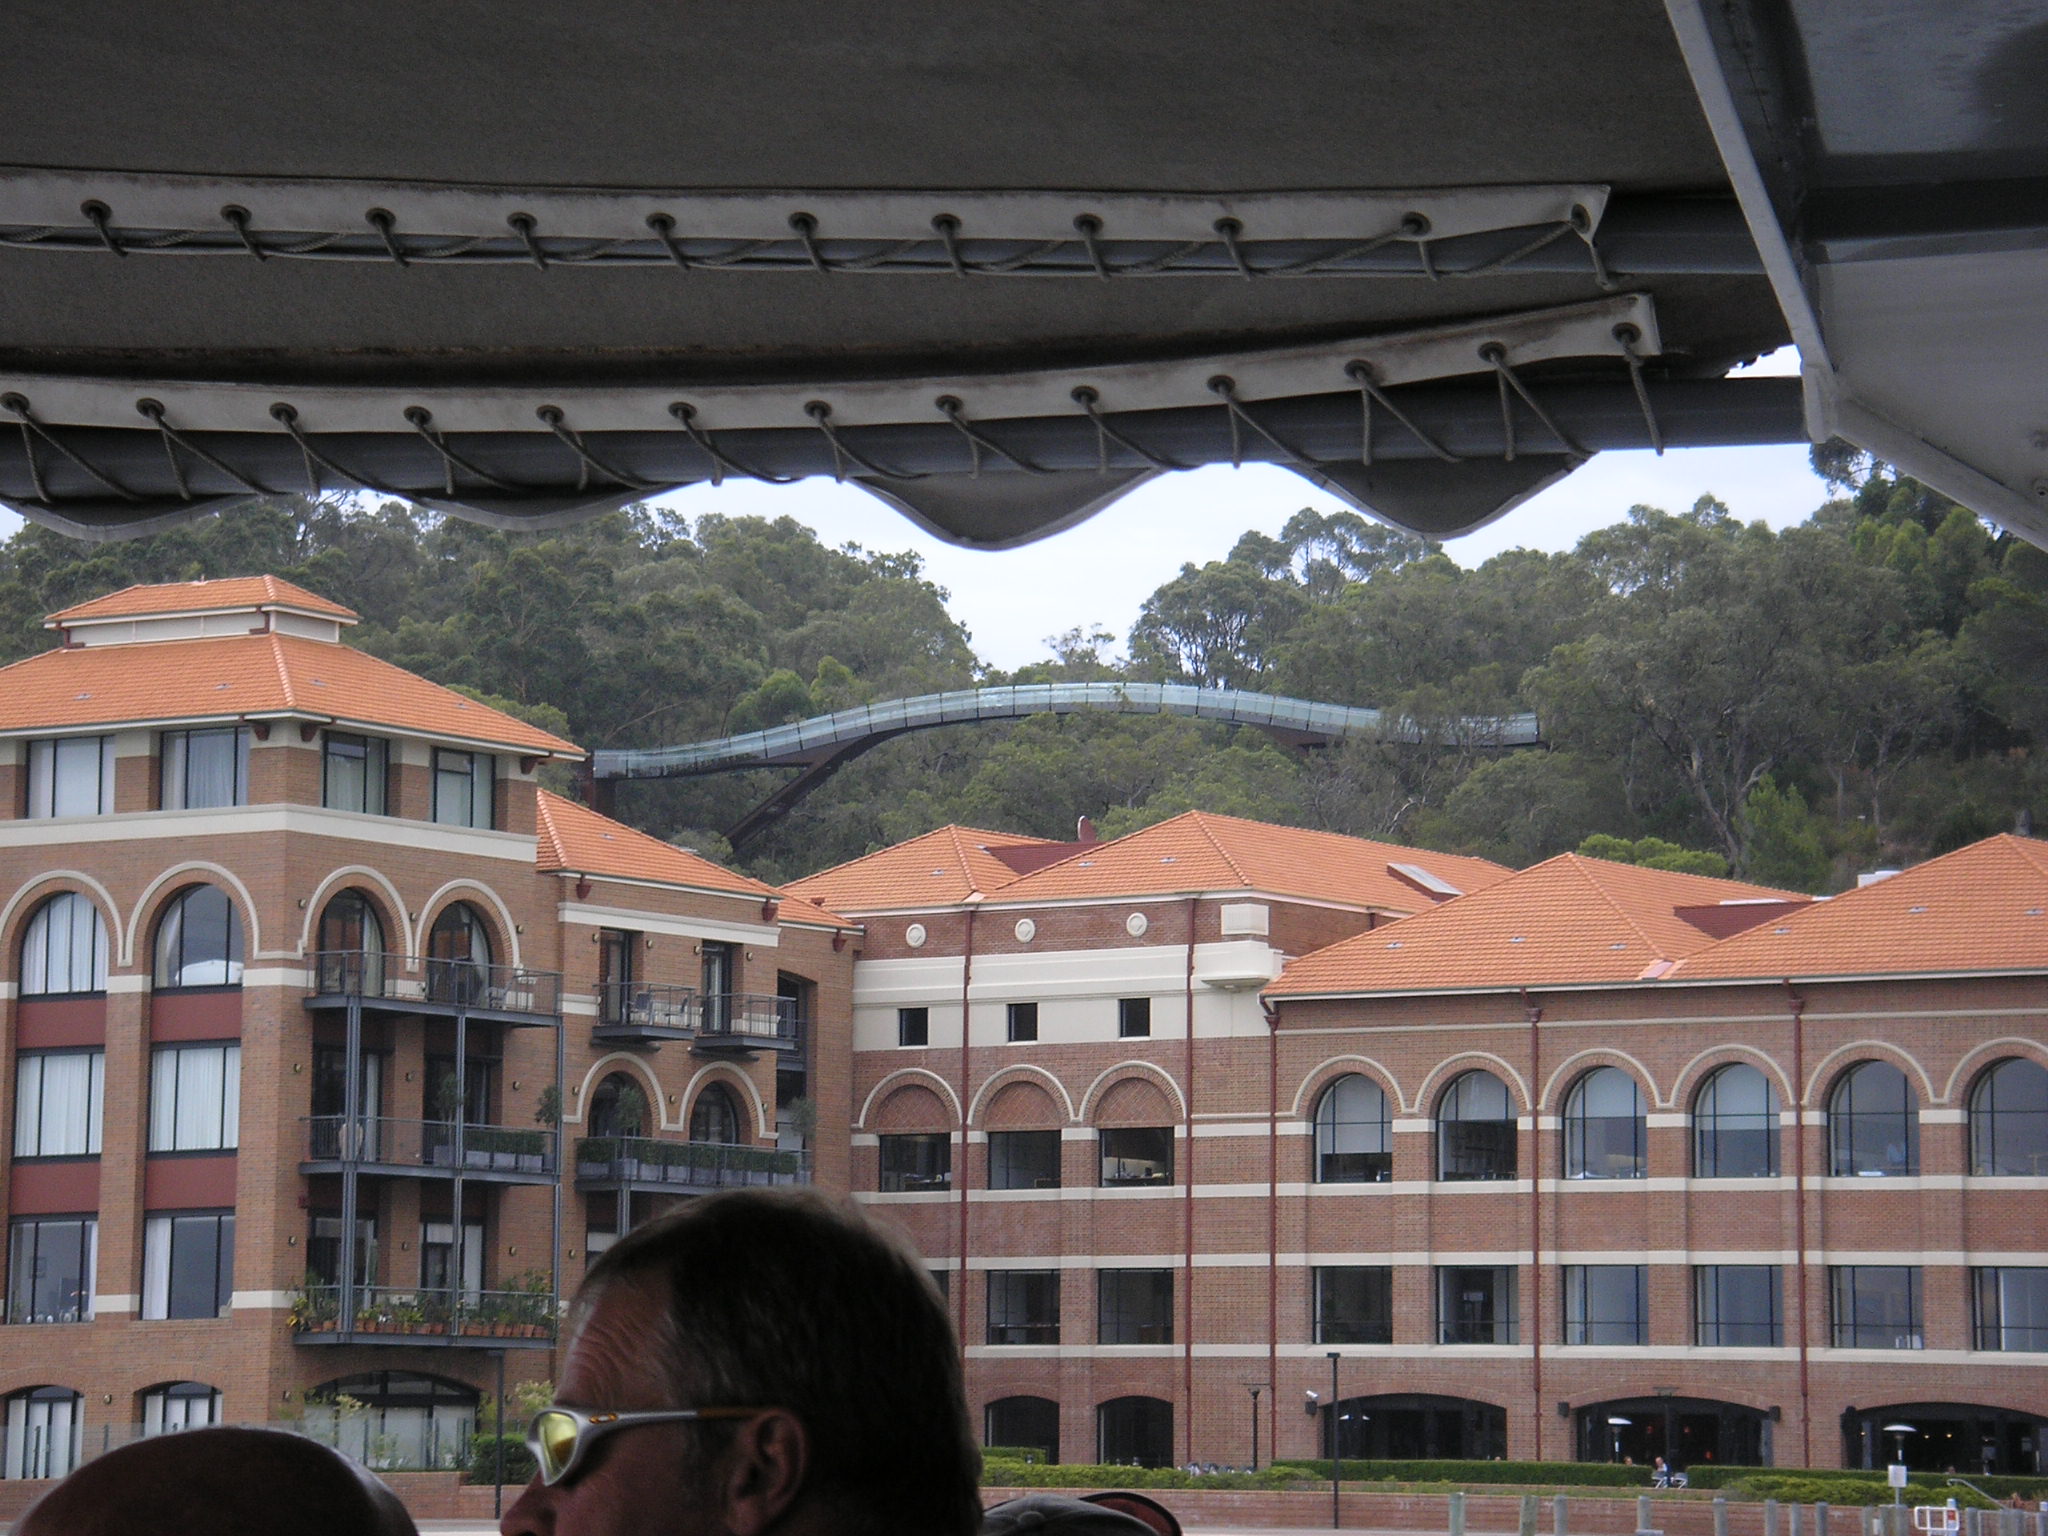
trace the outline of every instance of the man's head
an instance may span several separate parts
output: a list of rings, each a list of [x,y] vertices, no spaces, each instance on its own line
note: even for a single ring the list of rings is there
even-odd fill
[[[316,1442],[286,1432],[232,1428],[209,1428],[153,1437],[116,1449],[85,1464],[32,1506],[14,1528],[18,1536],[185,1536],[201,1530],[216,1536],[417,1536],[415,1525],[390,1489],[354,1462]]]
[[[733,1418],[638,1425],[605,1434],[571,1473],[553,1486],[532,1483],[501,1525],[508,1536],[799,1536],[972,1536],[979,1524],[978,1455],[966,1418],[956,1342],[938,1295],[918,1258],[847,1206],[801,1191],[742,1191],[702,1198],[623,1237],[594,1267],[576,1302],[557,1400],[592,1413],[714,1408],[760,1410]]]

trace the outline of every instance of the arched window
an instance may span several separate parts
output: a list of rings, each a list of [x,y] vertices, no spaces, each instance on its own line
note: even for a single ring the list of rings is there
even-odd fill
[[[365,992],[376,996],[382,993],[387,944],[375,907],[362,891],[351,889],[335,894],[322,911],[317,934],[317,990],[323,993]]]
[[[146,1392],[141,1397],[143,1434],[150,1435],[210,1426],[222,1422],[222,1393],[208,1384],[191,1381],[165,1383]]]
[[[594,1137],[636,1137],[648,1134],[648,1099],[639,1079],[635,1075],[623,1071],[610,1073],[593,1092],[588,1112],[589,1134]]]
[[[1509,1180],[1517,1177],[1517,1126],[1513,1105],[1504,1082],[1488,1071],[1474,1069],[1455,1078],[1438,1103],[1438,1178],[1446,1181]]]
[[[155,952],[154,986],[159,989],[240,985],[243,969],[243,940],[240,922],[227,895],[217,887],[203,884],[186,888],[166,908],[158,925]]]
[[[1706,1079],[1694,1101],[1694,1176],[1703,1178],[1766,1177],[1778,1174],[1779,1100],[1772,1083],[1759,1068],[1743,1062],[1717,1068]]]
[[[1037,1450],[1048,1465],[1059,1462],[1059,1405],[1055,1400],[1036,1396],[1020,1395],[996,1399],[986,1405],[984,1444],[991,1447],[1027,1448]]]
[[[1978,1176],[2048,1175],[2048,1067],[2027,1059],[2007,1058],[1980,1075],[1969,1098],[1971,1173]]]
[[[1336,1079],[1322,1094],[1315,1113],[1316,1160],[1315,1177],[1318,1182],[1381,1182],[1391,1179],[1388,1099],[1379,1084],[1363,1074],[1350,1073]]]
[[[730,1092],[722,1086],[711,1084],[700,1093],[692,1108],[689,1125],[689,1139],[693,1142],[733,1145],[740,1141],[740,1118]]]
[[[1635,1080],[1619,1067],[1600,1066],[1579,1077],[1566,1097],[1564,1116],[1566,1178],[1643,1178],[1646,1174],[1645,1118],[1641,1096]]]
[[[1103,1402],[1097,1407],[1098,1459],[1102,1464],[1158,1467],[1172,1465],[1173,1407],[1169,1401],[1143,1396],[1127,1396]]]
[[[489,933],[477,911],[467,903],[457,902],[444,909],[430,928],[427,967],[429,997],[446,1002],[473,1002],[485,995],[491,958]]]
[[[403,1371],[384,1371],[333,1379],[305,1394],[304,1431],[373,1468],[439,1469],[453,1467],[466,1458],[479,1423],[480,1395],[476,1389],[451,1380]]]
[[[1918,1173],[1918,1135],[1917,1106],[1904,1072],[1886,1061],[1865,1061],[1849,1069],[1836,1083],[1828,1102],[1830,1173],[1835,1176],[1912,1176]]]
[[[6,1399],[4,1448],[0,1448],[0,1476],[9,1479],[48,1479],[66,1476],[79,1463],[82,1438],[82,1397],[77,1391],[55,1386],[41,1386],[14,1393]]]
[[[38,906],[27,927],[21,958],[21,993],[23,997],[103,992],[107,985],[108,943],[105,923],[93,902],[78,892],[61,892]]]

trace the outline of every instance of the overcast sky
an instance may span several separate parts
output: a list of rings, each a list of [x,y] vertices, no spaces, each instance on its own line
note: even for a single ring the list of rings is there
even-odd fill
[[[881,551],[913,550],[924,557],[926,575],[951,594],[950,610],[967,628],[980,658],[1006,670],[1046,656],[1045,639],[1073,628],[1103,627],[1123,642],[1145,598],[1184,564],[1221,559],[1248,528],[1274,534],[1304,505],[1334,511],[1341,505],[1292,472],[1256,464],[1238,470],[1222,467],[1162,475],[1082,525],[1032,545],[1001,552],[971,551],[945,544],[855,487],[814,479],[784,487],[735,480],[717,488],[701,485],[657,499],[694,518],[707,513],[794,517],[834,546],[850,541]],[[1826,489],[1810,470],[1804,445],[1765,448],[1609,452],[1485,529],[1446,545],[1449,555],[1468,567],[1515,546],[1565,551],[1587,532],[1619,520],[1637,502],[1680,511],[1706,492],[1721,498],[1737,517],[1782,527],[1804,520],[1826,497]],[[1758,372],[1797,372],[1790,349],[1759,364]],[[10,532],[20,520],[0,511],[0,533]]]

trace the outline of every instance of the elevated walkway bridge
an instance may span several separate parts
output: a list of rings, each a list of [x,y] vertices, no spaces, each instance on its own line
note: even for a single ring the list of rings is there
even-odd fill
[[[1223,688],[1124,682],[1011,684],[881,701],[762,730],[662,748],[597,750],[592,759],[593,802],[605,809],[619,780],[685,778],[771,767],[795,767],[804,771],[751,811],[725,835],[737,849],[767,829],[846,763],[887,740],[917,730],[1051,714],[1171,715],[1258,728],[1289,748],[1307,751],[1357,737],[1416,743],[1455,740],[1498,750],[1541,743],[1535,714],[1469,718],[1434,726],[1390,716],[1381,710]]]

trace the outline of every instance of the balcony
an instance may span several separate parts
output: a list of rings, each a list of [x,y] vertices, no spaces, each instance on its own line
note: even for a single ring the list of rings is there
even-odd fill
[[[636,983],[604,983],[599,990],[599,1014],[592,1038],[600,1043],[655,1044],[666,1041],[688,1041],[699,1053],[751,1055],[761,1051],[800,1053],[803,1044],[804,1020],[800,1000],[771,994],[729,993],[700,994],[685,986]]]
[[[802,1005],[798,999],[770,994],[713,993],[700,998],[696,1049],[708,1052],[733,1051],[750,1053],[761,1050],[796,1052],[802,1050]]]
[[[460,1012],[516,1023],[551,1022],[560,1016],[562,976],[555,972],[458,960],[364,951],[322,951],[308,956],[308,1005],[317,1008],[341,1007],[356,999],[365,1007],[389,1013],[449,1015]]]
[[[590,1137],[577,1140],[575,1159],[578,1188],[684,1191],[749,1186],[808,1184],[811,1177],[809,1153],[761,1146],[668,1141],[637,1137]]]
[[[306,1121],[306,1149],[302,1172],[336,1174],[351,1166],[360,1172],[396,1176],[454,1176],[511,1184],[551,1184],[556,1174],[556,1134],[550,1129],[467,1124],[460,1127],[460,1150],[457,1146],[457,1126],[446,1120],[412,1120],[381,1117],[310,1116]]]
[[[350,1345],[551,1349],[559,1313],[558,1299],[544,1277],[536,1276],[532,1286],[507,1290],[458,1292],[420,1287],[356,1286],[348,1287],[352,1310],[343,1316],[343,1288],[334,1284],[305,1285],[292,1293],[287,1317],[296,1342],[307,1345]]]
[[[693,1039],[697,1031],[698,997],[693,988],[672,985],[607,982],[599,986],[599,1011],[593,1039],[605,1043],[644,1044]]]

